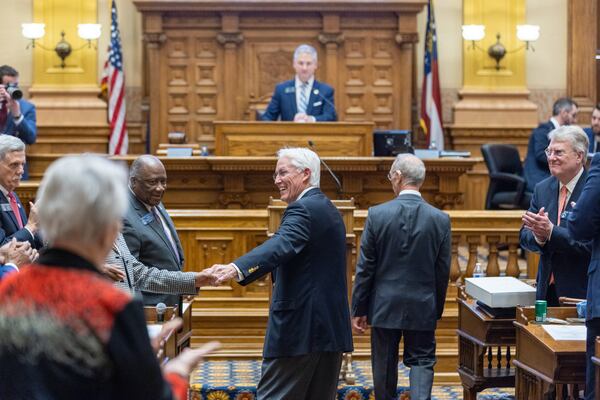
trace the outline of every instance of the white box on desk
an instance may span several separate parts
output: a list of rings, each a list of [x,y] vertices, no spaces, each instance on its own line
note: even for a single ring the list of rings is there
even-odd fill
[[[504,308],[520,306],[531,306],[535,304],[536,289],[513,277],[484,277],[480,278],[466,278],[465,290],[467,294],[488,306],[494,308]]]

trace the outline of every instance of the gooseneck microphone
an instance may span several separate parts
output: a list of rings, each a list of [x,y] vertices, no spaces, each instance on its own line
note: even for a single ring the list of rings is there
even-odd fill
[[[166,312],[167,306],[163,303],[161,302],[156,305],[156,318],[157,322],[164,322],[164,317]]]
[[[342,186],[340,181],[333,171],[330,168],[324,160],[320,157],[319,158],[321,163],[325,168],[328,172],[334,181],[336,185],[339,196],[343,194]],[[313,141],[312,140],[308,140],[308,144],[311,150],[315,151],[316,153],[316,149]],[[317,88],[314,90],[318,92]]]
[[[335,109],[335,107],[334,103],[321,94],[320,93],[319,89],[313,89],[313,94],[317,96],[324,101],[333,108]]]

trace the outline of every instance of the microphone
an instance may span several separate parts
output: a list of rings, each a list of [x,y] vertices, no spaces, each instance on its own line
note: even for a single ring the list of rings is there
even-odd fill
[[[321,94],[320,93],[319,89],[313,89],[313,94],[319,97],[334,109],[335,109],[335,106],[333,102],[332,102]]]
[[[340,181],[333,171],[330,168],[324,160],[320,157],[319,158],[321,163],[325,168],[328,172],[334,181],[339,195],[343,194],[342,186]],[[316,148],[313,141],[312,140],[308,140],[308,144],[311,150],[312,150],[316,152]],[[315,91],[318,92],[317,88]]]
[[[164,322],[164,316],[166,312],[167,308],[167,306],[163,303],[161,302],[156,305],[156,318],[157,322]]]

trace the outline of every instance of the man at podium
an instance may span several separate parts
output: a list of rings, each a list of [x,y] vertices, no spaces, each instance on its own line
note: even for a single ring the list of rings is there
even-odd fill
[[[312,122],[337,121],[334,102],[334,89],[330,86],[316,80],[314,76],[318,62],[316,49],[310,45],[302,44],[295,49],[293,60],[293,66],[296,72],[295,78],[278,84],[267,108],[261,119],[265,121],[275,121],[279,119],[283,121],[306,122]]]

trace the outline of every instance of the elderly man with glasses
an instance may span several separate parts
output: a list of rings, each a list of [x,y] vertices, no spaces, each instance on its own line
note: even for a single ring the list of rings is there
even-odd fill
[[[575,205],[583,188],[587,175],[585,167],[589,143],[588,135],[578,126],[564,126],[552,131],[549,136],[550,144],[545,150],[551,176],[538,183],[535,187],[530,207],[523,217],[523,226],[520,233],[520,241],[523,248],[541,255],[538,270],[536,299],[547,301],[549,306],[559,306],[558,297],[585,298],[587,285],[587,268],[589,264],[591,251],[591,241],[576,241],[568,232],[568,216]]]

